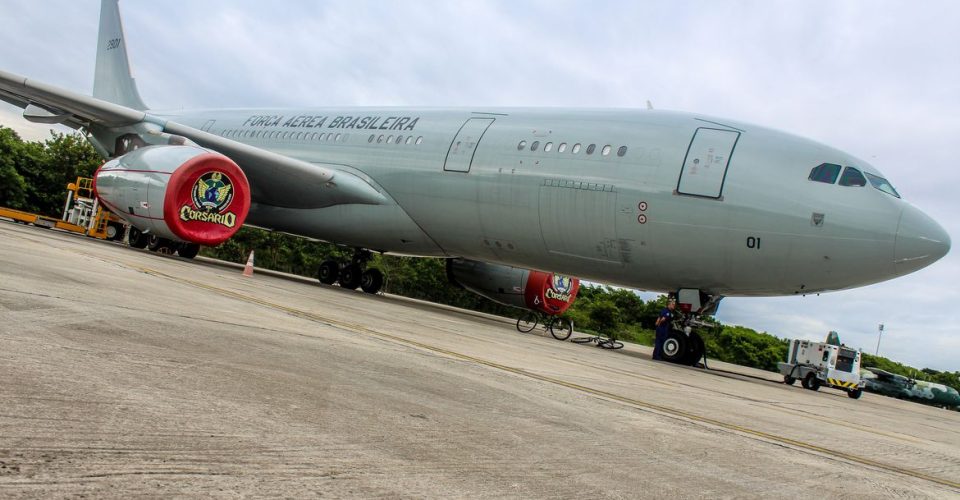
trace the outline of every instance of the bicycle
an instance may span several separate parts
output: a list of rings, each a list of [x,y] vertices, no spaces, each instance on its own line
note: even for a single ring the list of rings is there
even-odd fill
[[[579,344],[596,343],[597,347],[614,350],[623,348],[624,344],[612,337],[609,338],[598,335],[587,337],[580,337],[572,339],[571,342]]]
[[[546,317],[541,313],[533,311],[527,311],[517,320],[516,327],[519,332],[523,333],[527,333],[533,330],[538,324],[542,324],[542,328],[550,333],[555,339],[563,341],[568,339],[573,334],[573,324],[571,320],[557,316],[550,316]]]

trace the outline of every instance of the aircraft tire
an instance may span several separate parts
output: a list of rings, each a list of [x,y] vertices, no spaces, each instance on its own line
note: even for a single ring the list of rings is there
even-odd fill
[[[135,227],[131,226],[129,232],[128,241],[129,247],[141,249],[146,248],[148,241],[148,237]]]
[[[848,397],[852,399],[858,399],[861,397],[862,393],[862,389],[858,388],[858,389],[849,390],[847,393]]]
[[[379,292],[384,283],[384,277],[381,271],[375,268],[371,268],[363,272],[360,279],[360,288],[365,292],[371,294],[375,294]]]
[[[177,254],[181,257],[188,259],[192,259],[196,257],[200,250],[200,245],[193,243],[184,243],[179,246],[177,250]]]
[[[802,384],[804,388],[813,391],[817,391],[820,386],[820,382],[818,378],[817,380],[816,374],[811,372],[803,379]]]
[[[147,248],[151,251],[160,252],[164,249],[170,249],[173,247],[173,243],[171,240],[154,235],[150,235],[148,238]]]
[[[340,270],[339,283],[342,288],[356,290],[361,284],[362,271],[359,265],[354,264],[350,264]]]
[[[704,356],[705,350],[705,346],[703,340],[696,332],[692,332],[689,336],[687,345],[686,354],[681,363],[691,366],[696,366]]]
[[[318,270],[318,279],[322,284],[332,285],[337,281],[339,274],[339,264],[333,260],[327,260],[322,262]]]
[[[671,330],[667,338],[664,342],[662,350],[663,360],[674,363],[683,364],[687,354],[687,347],[689,339],[685,333],[675,330]]]

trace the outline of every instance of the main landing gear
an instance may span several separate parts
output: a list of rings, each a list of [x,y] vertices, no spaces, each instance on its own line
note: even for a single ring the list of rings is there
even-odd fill
[[[183,258],[192,259],[200,252],[200,245],[192,243],[179,242],[160,237],[155,235],[145,234],[135,227],[130,226],[129,233],[127,237],[129,246],[140,249],[146,248],[157,253],[172,254],[175,252]]]
[[[320,265],[317,278],[321,283],[330,285],[337,283],[343,288],[354,290],[359,287],[366,293],[375,294],[379,292],[384,283],[384,277],[381,271],[375,268],[364,269],[372,256],[369,250],[358,249],[349,263],[345,263],[334,260],[326,260]]]

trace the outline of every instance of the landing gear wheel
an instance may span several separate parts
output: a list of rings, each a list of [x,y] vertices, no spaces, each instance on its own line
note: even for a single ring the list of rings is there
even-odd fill
[[[696,366],[704,356],[705,352],[705,347],[702,338],[697,333],[693,332],[689,335],[685,358],[680,363],[691,366]]]
[[[370,294],[375,294],[379,292],[383,285],[384,281],[384,277],[381,271],[374,268],[372,268],[365,271],[361,274],[360,286],[363,291]]]
[[[664,360],[674,363],[682,363],[686,357],[687,353],[687,347],[689,340],[685,333],[675,330],[671,330],[663,344],[662,351],[662,356]]]
[[[796,382],[795,378],[789,375],[785,375],[784,378],[784,383],[788,385],[792,385]]]
[[[351,264],[340,270],[339,281],[340,286],[343,288],[354,290],[360,286],[361,282],[362,269],[359,265]]]
[[[147,248],[152,251],[162,253],[171,253],[170,251],[173,246],[173,241],[154,235],[150,235],[148,238]]]
[[[141,249],[145,248],[148,244],[148,237],[135,227],[131,226],[129,230],[128,242],[130,247],[135,248]]]
[[[322,262],[318,270],[318,279],[322,284],[332,285],[337,281],[339,274],[339,264],[333,260],[327,260]]]
[[[109,223],[105,229],[105,233],[106,239],[112,241],[116,241],[122,239],[123,235],[123,231],[121,226],[115,224]]]
[[[522,333],[526,333],[532,331],[537,325],[539,320],[539,316],[535,313],[531,311],[526,311],[517,321],[516,327],[518,331]]]
[[[862,389],[858,388],[857,389],[853,389],[848,391],[847,393],[848,397],[854,399],[858,399],[861,397],[862,393]]]
[[[820,386],[820,380],[816,376],[816,374],[811,372],[804,378],[802,382],[802,386],[806,389],[814,391],[818,390]]]
[[[555,339],[563,341],[568,339],[572,335],[573,329],[573,325],[571,320],[564,318],[555,318],[550,324],[548,328],[551,334]]]
[[[196,257],[200,250],[200,245],[192,243],[182,243],[177,250],[177,254],[181,257],[188,259],[192,259]]]

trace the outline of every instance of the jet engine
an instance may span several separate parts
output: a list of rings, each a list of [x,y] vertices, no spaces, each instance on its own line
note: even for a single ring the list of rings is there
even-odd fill
[[[538,311],[551,315],[559,315],[566,311],[574,302],[579,288],[579,279],[547,272],[523,269],[507,266],[463,259],[449,259],[447,263],[448,280],[465,289],[501,304]]]
[[[196,146],[184,145],[160,145],[140,148],[105,163],[94,175],[94,191],[101,202],[113,212],[143,232],[170,239],[212,246],[222,243],[238,231],[247,216],[251,201],[249,184],[242,170],[228,157]]]

